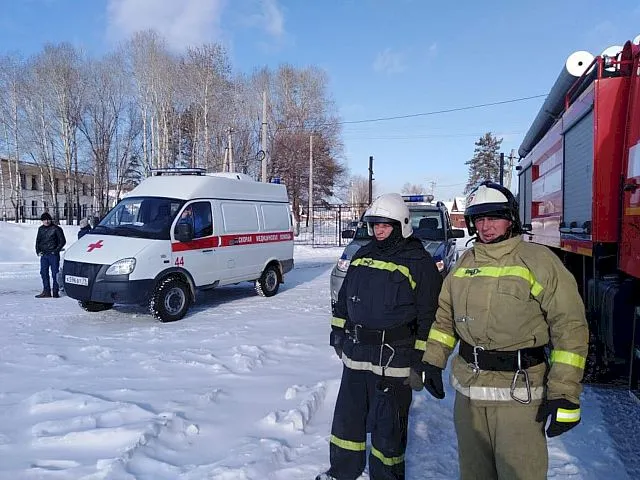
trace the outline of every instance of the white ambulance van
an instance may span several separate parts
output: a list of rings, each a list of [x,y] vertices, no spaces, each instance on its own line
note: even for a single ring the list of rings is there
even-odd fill
[[[252,280],[258,294],[268,297],[276,294],[285,274],[293,268],[293,223],[285,185],[257,182],[241,173],[224,173],[206,174],[202,169],[165,169],[155,171],[116,205],[92,231],[71,245],[65,252],[62,273],[66,295],[79,301],[81,307],[89,311],[102,311],[116,304],[147,304],[152,314],[164,323],[181,319],[195,299],[197,291]]]

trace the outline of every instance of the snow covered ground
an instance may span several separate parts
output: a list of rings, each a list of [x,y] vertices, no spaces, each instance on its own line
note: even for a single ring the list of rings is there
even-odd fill
[[[120,307],[101,313],[83,312],[71,298],[34,299],[41,288],[37,259],[32,251],[37,227],[0,223],[0,445],[0,479],[130,479],[309,480],[328,466],[328,435],[342,367],[328,343],[329,321],[329,272],[342,249],[296,246],[294,267],[278,295],[269,299],[256,296],[250,283],[205,292],[184,320],[166,325],[157,322],[140,307]],[[550,479],[640,479],[639,407],[622,391],[586,387],[583,403],[583,423],[574,430],[550,441]],[[407,458],[407,479],[455,479],[458,475],[455,435],[452,422],[453,390],[448,387],[446,400],[438,402],[423,392],[414,395]],[[68,240],[73,241],[77,227],[64,227]]]

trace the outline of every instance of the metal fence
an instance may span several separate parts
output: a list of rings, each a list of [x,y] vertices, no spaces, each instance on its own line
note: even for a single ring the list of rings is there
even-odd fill
[[[71,209],[65,209],[64,205],[56,208],[52,206],[45,207],[41,206],[36,207],[28,206],[22,206],[17,209],[14,207],[7,207],[6,210],[0,211],[0,221],[9,221],[21,223],[36,223],[40,221],[40,217],[45,211],[49,213],[53,219],[68,225],[69,222],[76,223],[82,218],[100,217],[98,210],[86,205],[82,205],[79,209],[75,206]]]
[[[319,204],[312,207],[311,223],[308,213],[308,207],[303,207],[295,229],[296,234],[295,241],[298,244],[311,245],[315,247],[322,247],[343,246],[350,242],[350,239],[343,239],[341,235],[343,230],[351,229],[355,229],[355,224],[368,206],[364,204],[347,204],[335,205]]]

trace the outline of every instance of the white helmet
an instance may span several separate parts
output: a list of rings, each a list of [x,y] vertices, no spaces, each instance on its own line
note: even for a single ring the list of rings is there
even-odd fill
[[[401,195],[396,193],[390,193],[379,196],[365,213],[363,220],[367,225],[369,235],[373,236],[373,224],[378,223],[399,223],[401,226],[402,237],[407,238],[413,233],[410,217],[410,212]]]
[[[519,216],[519,210],[517,201],[511,192],[505,187],[491,181],[484,181],[475,189],[470,193],[467,199],[464,215],[465,221],[470,235],[474,235],[477,230],[475,226],[475,219],[482,217],[494,217],[507,219],[512,222],[511,232],[514,236],[524,232]]]

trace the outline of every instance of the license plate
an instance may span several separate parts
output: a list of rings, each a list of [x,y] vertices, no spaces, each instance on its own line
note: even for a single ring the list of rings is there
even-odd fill
[[[73,284],[77,285],[88,286],[88,278],[86,277],[82,277],[67,275],[65,275],[65,283]]]

